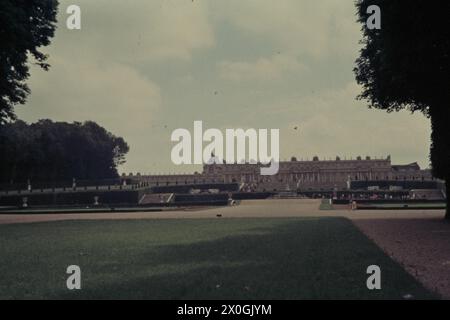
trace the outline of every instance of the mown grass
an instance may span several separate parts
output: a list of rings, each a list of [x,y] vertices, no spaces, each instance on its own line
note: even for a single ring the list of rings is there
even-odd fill
[[[331,202],[330,204],[330,199],[323,199],[322,198],[321,203],[319,207],[319,210],[334,210],[334,208],[332,204]]]
[[[70,221],[0,226],[0,299],[237,299],[400,299],[408,293],[419,299],[434,297],[362,234],[350,221],[343,218],[303,218],[299,219],[215,219],[193,220],[87,221]],[[382,271],[382,290],[371,291],[366,288],[367,267],[374,264],[380,266]],[[82,290],[70,291],[66,288],[66,268],[70,265],[79,265],[81,269]]]

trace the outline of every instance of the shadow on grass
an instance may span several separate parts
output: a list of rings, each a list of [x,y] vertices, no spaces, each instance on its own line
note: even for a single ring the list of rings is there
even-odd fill
[[[60,298],[179,299],[399,299],[408,294],[420,299],[433,297],[429,293],[400,267],[385,255],[347,220],[339,218],[311,219],[292,220],[266,228],[252,228],[247,234],[230,236],[210,241],[205,241],[189,244],[159,246],[147,252],[143,252],[133,261],[135,272],[116,278],[102,285],[86,282],[86,287],[80,292],[63,294]],[[372,291],[368,290],[366,284],[367,276],[366,271],[368,266],[374,264],[380,266],[382,271],[382,290]]]

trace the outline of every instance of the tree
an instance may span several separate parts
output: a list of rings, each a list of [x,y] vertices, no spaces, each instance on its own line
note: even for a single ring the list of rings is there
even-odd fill
[[[10,184],[23,183],[30,179],[34,182],[49,183],[70,181],[74,178],[85,180],[112,179],[118,178],[117,167],[125,162],[125,154],[130,150],[127,144],[121,137],[117,137],[94,122],[78,123],[54,122],[50,120],[41,120],[30,125],[19,120],[12,123],[7,123],[0,127],[0,183],[6,183]]]
[[[28,57],[32,57],[37,65],[46,70],[50,67],[46,62],[47,56],[40,51],[39,48],[50,44],[50,39],[53,37],[56,25],[56,16],[58,3],[57,0],[0,0],[0,119],[0,125],[8,121],[16,119],[13,109],[15,105],[25,103],[27,97],[30,91],[25,81],[28,79],[29,75]]]
[[[358,15],[358,20],[362,25],[363,37],[360,55],[356,62],[355,72],[357,81],[362,87],[362,93],[357,98],[367,100],[370,107],[383,109],[389,112],[407,109],[413,112],[421,112],[430,119],[432,132],[431,139],[430,159],[434,177],[446,180],[447,207],[446,218],[450,219],[450,105],[450,23],[448,17],[450,10],[450,1],[432,1],[420,0],[407,2],[387,0],[357,0],[356,4]],[[381,10],[381,29],[371,29],[367,27],[366,23],[371,13],[367,13],[367,8],[372,5],[377,5]]]

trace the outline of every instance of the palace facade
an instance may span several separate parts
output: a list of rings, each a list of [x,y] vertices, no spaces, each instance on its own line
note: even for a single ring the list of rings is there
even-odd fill
[[[340,190],[348,188],[350,181],[372,180],[432,180],[430,169],[423,170],[416,162],[405,165],[392,165],[390,156],[379,159],[373,159],[369,157],[352,159],[348,160],[337,157],[333,160],[321,160],[317,157],[306,161],[299,161],[294,157],[289,161],[280,161],[278,174],[271,176],[264,176],[260,175],[261,164],[251,164],[247,163],[237,164],[205,164],[201,173],[189,174],[159,175],[123,175],[122,177],[148,183],[153,186],[213,183],[239,183],[249,191],[314,190]]]

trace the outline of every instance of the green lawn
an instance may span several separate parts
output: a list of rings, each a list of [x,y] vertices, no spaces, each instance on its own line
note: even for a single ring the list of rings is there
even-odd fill
[[[330,203],[330,199],[323,199],[322,198],[321,203],[319,207],[319,210],[334,210],[334,208],[332,204]]]
[[[356,229],[350,221],[342,218],[265,219],[217,219],[199,220],[73,221],[0,226],[0,299],[21,298],[77,298],[216,299],[339,299],[347,298],[366,299],[401,299],[404,294],[411,294],[416,298],[432,298],[433,296]],[[382,272],[382,291],[369,291],[366,286],[366,268],[373,264],[380,265]],[[66,267],[74,264],[80,266],[82,271],[82,290],[70,291],[66,288]]]

